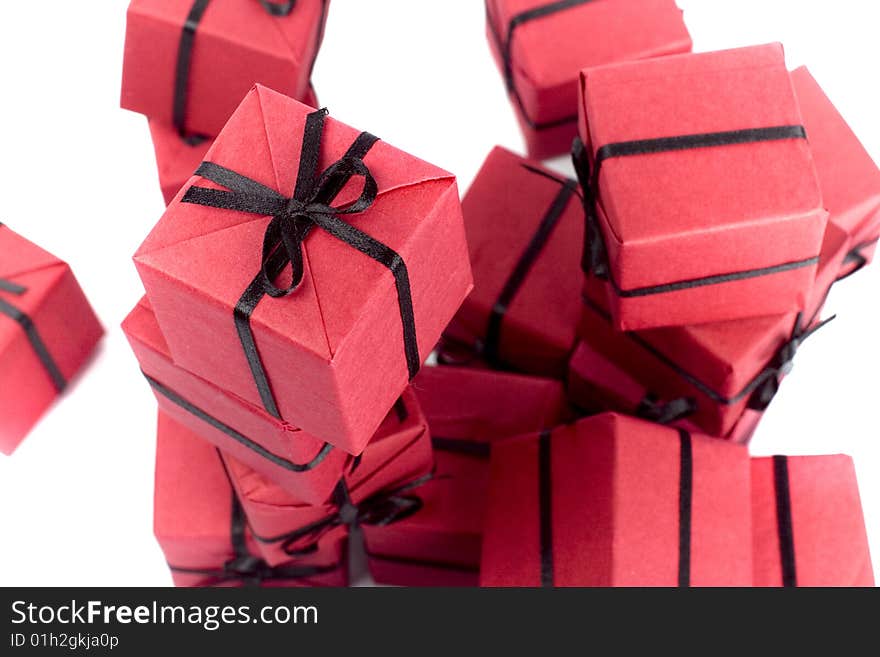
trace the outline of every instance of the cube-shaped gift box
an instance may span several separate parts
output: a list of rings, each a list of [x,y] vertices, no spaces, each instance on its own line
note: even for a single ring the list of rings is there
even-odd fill
[[[639,381],[650,392],[664,399],[690,399],[695,407],[688,419],[704,432],[716,437],[731,436],[739,432],[739,423],[748,410],[764,411],[778,392],[780,381],[791,369],[800,345],[828,322],[820,320],[821,309],[846,257],[849,242],[847,236],[833,224],[828,224],[814,287],[807,295],[807,307],[804,312],[690,326],[670,327],[634,332],[621,332],[614,329],[607,303],[607,290],[595,279],[590,279],[585,287],[584,304],[580,333],[584,342]]]
[[[122,327],[163,412],[201,437],[276,482],[297,499],[307,504],[321,504],[328,499],[341,475],[350,464],[350,456],[325,442],[273,417],[261,407],[249,403],[186,371],[174,363],[149,303],[143,298],[124,321]]]
[[[598,351],[589,343],[582,341],[578,345],[570,361],[567,388],[570,399],[585,414],[596,414],[608,411],[623,413],[662,424],[699,432],[699,428],[688,418],[695,413],[697,406],[696,401],[689,397],[668,398],[651,391],[624,369]],[[726,434],[718,437],[737,443],[747,443],[753,435],[763,415],[761,410],[746,409],[731,430]]]
[[[184,587],[203,586],[347,586],[347,570],[343,543],[325,543],[319,552],[270,567],[257,555],[256,546],[240,504],[231,486],[218,450],[182,426],[160,412],[158,424],[154,510],[154,532],[169,565],[175,585]]]
[[[752,580],[751,519],[748,453],[744,447],[625,416],[605,414],[567,426],[494,444],[490,464],[490,487],[481,566],[481,584],[487,586],[749,586]]]
[[[855,471],[851,457],[840,455],[826,456],[779,456],[752,459],[751,473],[752,487],[754,558],[754,586],[849,587],[874,587],[873,571]]]
[[[852,130],[806,68],[802,67],[792,72],[792,79],[813,153],[826,207],[830,214],[829,221],[847,234],[850,239],[850,251],[840,276],[846,276],[868,264],[872,259],[880,233],[880,170]]]
[[[579,270],[584,242],[584,212],[576,181],[560,176],[497,146],[488,156],[462,203],[475,288],[444,333],[444,349],[470,350],[494,368],[506,368],[538,375],[562,377],[575,341],[580,305],[580,278],[571,274]]]
[[[33,426],[86,363],[103,334],[103,330],[69,266],[64,262],[0,224],[0,452],[10,454],[21,442]]]
[[[690,51],[692,43],[675,0],[587,0],[560,2],[545,0],[486,0],[487,34],[493,55],[504,78],[508,93],[526,142],[530,157],[544,159],[567,152],[577,131],[577,77],[580,69],[616,62],[640,59]]]
[[[227,124],[184,194],[173,201],[134,259],[175,363],[299,428],[352,454],[360,453],[435,344],[472,285],[457,185],[452,175],[275,92],[259,86],[250,92]]]
[[[296,98],[303,98],[309,87],[312,69],[322,38],[329,0],[300,0],[285,2],[254,0],[132,0],[128,8],[121,97],[121,107],[146,115],[186,135],[216,136],[240,102],[256,82]]]
[[[827,219],[812,154],[781,46],[768,45],[711,53],[675,56],[586,70],[581,74],[580,140],[573,149],[578,175],[589,196],[590,247],[585,262],[589,277],[601,277],[608,290],[615,328],[625,330],[696,324],[801,311],[813,281]]]
[[[213,139],[207,138],[195,139],[182,134],[172,126],[167,125],[158,120],[150,119],[149,126],[156,159],[160,188],[167,206],[170,203],[205,159],[207,153],[213,143]],[[310,85],[302,102],[313,107],[318,107],[318,100]]]
[[[322,552],[327,544],[334,544],[347,537],[352,525],[389,524],[412,513],[417,505],[409,492],[432,479],[433,457],[429,429],[412,392],[407,390],[395,408],[395,422],[389,420],[377,434],[354,464],[339,480],[330,498],[322,505],[306,505],[273,482],[234,458],[224,453],[223,458],[254,535],[260,555],[272,566],[290,559]]]

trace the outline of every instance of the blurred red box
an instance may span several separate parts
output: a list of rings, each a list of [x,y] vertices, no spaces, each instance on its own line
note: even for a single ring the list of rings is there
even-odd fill
[[[202,178],[171,204],[134,259],[175,363],[349,453],[360,454],[473,285],[455,177],[262,86],[249,93],[209,152]],[[277,289],[274,274],[292,260],[301,266],[294,291]],[[302,162],[327,170],[322,178],[303,172],[295,201],[285,196],[294,186],[303,149],[309,157]],[[224,191],[205,177],[233,179],[238,191]],[[236,203],[258,203],[244,211],[217,208],[231,199]],[[348,180],[368,173],[366,182]],[[310,200],[301,195],[306,192],[320,197]],[[327,202],[342,208],[331,213]],[[273,218],[256,212],[279,212]]]
[[[792,71],[792,79],[812,148],[825,204],[830,213],[829,221],[849,235],[850,241],[850,254],[841,273],[845,276],[868,264],[872,259],[880,232],[880,171],[857,137],[805,67]]]
[[[409,389],[356,463],[347,472],[326,504],[317,506],[303,504],[276,484],[237,460],[225,454],[224,459],[233,484],[240,498],[261,555],[271,565],[282,563],[292,557],[311,554],[315,549],[322,550],[325,543],[333,543],[346,537],[350,523],[357,521],[364,525],[379,521],[391,522],[405,511],[395,505],[407,492],[394,493],[398,488],[406,488],[413,481],[428,480],[434,464],[429,430],[415,397]],[[408,499],[402,505],[408,508]]]
[[[619,415],[605,414],[537,435],[500,442],[492,448],[489,499],[482,554],[481,584],[485,586],[750,586],[752,570],[748,453],[744,447]]]
[[[164,124],[174,126],[180,133],[216,136],[241,101],[256,82],[296,98],[304,98],[323,34],[329,0],[297,0],[286,16],[271,11],[260,2],[209,2],[205,0],[132,0],[128,8],[121,96],[122,107],[145,115]]]
[[[497,146],[488,156],[462,203],[475,288],[444,332],[444,341],[470,348],[486,359],[495,369],[503,367],[538,375],[562,377],[575,341],[579,311],[580,278],[572,273],[579,271],[584,242],[584,211],[576,182],[554,173]]]
[[[811,152],[781,46],[769,45],[702,54],[676,56],[583,71],[581,81],[580,136],[586,146],[584,153],[575,152],[580,177],[595,201],[591,205],[603,249],[591,248],[591,269],[606,279],[615,328],[626,330],[716,322],[803,310],[814,278],[827,218]]]
[[[576,81],[580,69],[615,62],[640,59],[690,51],[692,43],[675,0],[631,0],[550,2],[546,0],[487,0],[487,34],[493,55],[505,80],[513,107],[525,138],[530,158],[545,159],[568,152],[577,131],[577,100]]]
[[[626,333],[614,330],[606,304],[606,290],[592,278],[586,285],[580,335],[593,349],[623,369],[652,392],[670,399],[681,397],[694,399],[697,408],[689,419],[706,433],[718,437],[730,435],[748,408],[763,411],[775,395],[782,377],[790,370],[797,350],[813,329],[820,327],[818,320],[827,295],[847,254],[848,238],[841,230],[829,223],[813,289],[808,295],[808,308],[802,313],[690,326],[673,327]]]
[[[272,417],[261,408],[248,403],[177,366],[172,360],[166,343],[148,301],[144,297],[124,321],[122,327],[163,412],[204,439],[270,478],[303,503],[321,504],[327,500],[349,462],[349,455],[310,435]]]
[[[272,568],[257,556],[256,546],[224,469],[218,450],[160,412],[158,426],[155,481],[154,532],[171,570],[175,585],[180,587],[261,585],[268,586],[347,586],[347,573],[343,543],[326,543],[320,552]]]
[[[445,439],[473,441],[487,443],[501,438],[535,432],[561,423],[570,415],[561,381],[492,371],[450,366],[424,367],[411,384],[429,424],[434,441]]]
[[[69,382],[86,364],[104,332],[69,266],[0,223],[0,453],[11,454],[54,401],[67,387]]]
[[[851,457],[835,455],[830,456],[780,456],[752,459],[751,471],[752,485],[754,560],[754,586],[849,587],[874,587],[874,577],[854,466]]]

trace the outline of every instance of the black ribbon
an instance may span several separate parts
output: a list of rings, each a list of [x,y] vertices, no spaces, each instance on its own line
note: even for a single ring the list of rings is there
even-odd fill
[[[33,351],[51,380],[54,387],[59,394],[64,391],[67,385],[67,381],[39,333],[31,317],[11,303],[0,297],[0,314],[8,317],[18,324],[25,333]],[[27,293],[27,288],[11,281],[0,279],[0,291],[19,296]]]
[[[573,143],[572,156],[578,179],[583,189],[587,223],[583,265],[585,272],[607,280],[620,298],[641,297],[760,277],[815,265],[820,261],[818,256],[761,268],[740,271],[627,290],[623,290],[614,279],[609,268],[603,234],[599,225],[597,207],[601,203],[598,184],[602,163],[610,159],[705,148],[713,148],[732,145],[808,138],[802,125],[791,125],[752,129],[747,129],[621,142],[606,144],[597,150],[592,164],[583,142],[577,137]]]
[[[484,459],[489,459],[491,450],[489,443],[470,440],[432,436],[432,446],[436,450]]]
[[[782,344],[771,361],[739,392],[731,397],[727,397],[716,391],[693,375],[654,346],[636,332],[625,332],[621,333],[665,365],[692,386],[716,403],[724,405],[734,405],[750,396],[749,408],[756,410],[765,410],[778,392],[780,376],[789,373],[793,366],[793,360],[800,346],[811,336],[837,317],[833,316],[806,329],[801,326],[801,314],[796,319],[790,339]],[[611,316],[584,294],[581,298],[587,307],[605,321],[610,322]],[[815,321],[818,311],[806,325],[810,327]]]
[[[306,463],[296,463],[275,454],[256,442],[252,440],[190,402],[171,389],[144,373],[145,378],[156,392],[189,413],[228,436],[240,444],[277,466],[292,472],[299,473],[311,470],[321,464],[334,448],[326,442],[313,459]]]
[[[679,546],[678,583],[679,587],[690,587],[691,567],[692,516],[693,494],[693,452],[691,435],[686,430],[679,430],[680,442],[679,508]]]
[[[863,253],[863,251],[877,244],[879,239],[874,239],[860,244],[853,248],[846,256],[843,263],[844,266],[852,266],[851,270],[837,278],[835,282],[838,282],[848,278],[864,268],[868,265],[868,259]]]
[[[532,166],[522,165],[526,170],[549,179],[562,186],[554,198],[532,237],[503,286],[499,296],[490,313],[485,340],[482,351],[490,365],[497,368],[502,366],[500,352],[501,333],[503,320],[516,295],[524,283],[535,262],[542,252],[563,215],[571,199],[578,194],[576,180],[560,179]]]
[[[554,580],[553,538],[552,523],[552,466],[551,433],[548,429],[540,433],[539,438],[538,478],[539,510],[540,578],[542,587],[554,587]]]
[[[506,38],[502,38],[497,21],[492,17],[487,0],[486,5],[486,18],[490,33],[501,56],[503,64],[505,84],[508,92],[518,106],[524,121],[534,130],[545,130],[575,122],[578,117],[576,113],[559,119],[545,122],[537,122],[531,119],[526,111],[524,104],[516,87],[513,70],[512,49],[514,35],[517,29],[526,23],[544,18],[568,9],[595,1],[593,0],[559,0],[524,11],[512,17],[507,27]]]
[[[299,169],[294,193],[291,199],[270,188],[222,166],[204,161],[195,174],[227,188],[222,190],[193,186],[186,191],[182,202],[272,217],[264,235],[261,271],[244,292],[234,311],[234,319],[241,343],[266,411],[277,418],[281,417],[256,345],[250,324],[251,315],[264,296],[282,297],[295,292],[304,277],[303,244],[314,227],[321,229],[387,268],[394,275],[403,330],[404,349],[410,380],[418,373],[420,363],[410,285],[406,264],[395,251],[346,222],[339,216],[364,212],[372,205],[378,195],[378,186],[363,159],[378,139],[368,133],[361,133],[344,156],[318,175],[322,134],[327,111],[319,110],[308,115],[303,136]],[[347,206],[330,205],[348,182],[359,177],[364,181],[359,197]],[[277,287],[274,282],[289,263],[292,271],[291,284],[284,288]]]
[[[786,456],[773,456],[775,497],[776,497],[777,524],[782,576],[783,587],[797,587],[796,566],[791,506],[790,483],[788,465],[788,460]]]
[[[671,400],[667,402],[662,402],[659,397],[652,393],[647,393],[640,402],[635,411],[635,416],[661,425],[667,425],[692,415],[697,409],[696,401],[692,398],[682,397]]]

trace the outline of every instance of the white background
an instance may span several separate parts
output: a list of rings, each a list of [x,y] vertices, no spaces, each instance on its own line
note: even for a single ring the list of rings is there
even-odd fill
[[[118,325],[143,292],[129,258],[163,211],[146,119],[118,109],[126,1],[1,2],[0,20],[0,220],[71,263],[109,333],[91,369],[39,425],[11,459],[0,456],[0,585],[166,585],[171,581],[152,533],[152,485],[156,406]],[[480,1],[333,0],[324,45],[314,77],[320,99],[336,117],[455,172],[465,190],[490,148],[499,143],[522,153],[522,142],[485,40],[483,7]],[[880,572],[880,438],[877,426],[880,306],[880,262],[837,287],[827,307],[840,318],[805,345],[794,370],[765,418],[752,447],[755,454],[849,453],[855,456],[876,572]],[[807,64],[874,156],[880,162],[880,94],[877,83],[878,42],[876,35],[880,6],[868,0],[678,0],[698,51],[776,41],[785,43],[790,67]]]

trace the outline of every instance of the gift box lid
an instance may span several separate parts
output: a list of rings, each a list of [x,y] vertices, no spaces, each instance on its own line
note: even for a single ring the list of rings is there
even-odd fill
[[[752,578],[748,451],[743,447],[615,414],[604,414],[541,434],[500,442],[492,448],[488,510],[483,546],[482,584],[491,586],[506,585],[607,586],[748,585]]]
[[[754,577],[756,586],[874,586],[874,578],[854,465],[851,457],[840,455],[825,456],[781,456],[751,459],[754,555]]]
[[[434,438],[451,438],[487,442],[502,436],[513,436],[540,430],[560,423],[567,410],[563,385],[558,381],[530,376],[451,366],[424,367],[413,381],[412,388],[418,398]]]
[[[16,233],[0,221],[0,273],[0,279],[14,284],[17,277],[51,267],[66,267],[65,263],[50,253]],[[0,287],[0,293],[9,291]]]
[[[581,78],[581,136],[593,156],[604,154],[598,180],[599,212],[614,283],[622,291],[639,294],[663,285],[705,280],[715,276],[752,273],[779,266],[814,265],[827,219],[808,141],[803,137],[802,120],[780,45],[768,45],[702,54],[673,56],[583,70]],[[721,143],[678,144],[662,147],[653,140],[709,134],[717,136]],[[621,144],[640,147],[630,154]],[[613,150],[624,156],[604,157]],[[644,139],[651,145],[646,153]]]
[[[880,170],[852,130],[805,66],[792,71],[791,76],[809,138],[826,207],[830,213],[830,221],[855,238],[860,240],[859,232],[865,222],[878,223],[877,211],[880,207]]]

